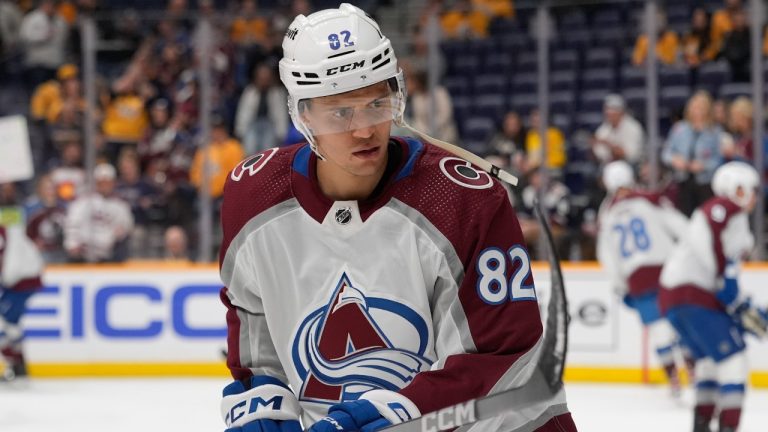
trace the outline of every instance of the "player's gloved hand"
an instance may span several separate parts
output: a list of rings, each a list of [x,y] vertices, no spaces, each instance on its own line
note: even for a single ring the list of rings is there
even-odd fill
[[[735,307],[739,299],[739,288],[738,279],[739,267],[738,263],[729,260],[726,263],[721,284],[721,289],[715,293],[718,300],[728,307]]]
[[[735,303],[731,310],[731,315],[741,326],[744,330],[750,333],[761,338],[768,336],[768,310],[759,308],[751,304],[751,299],[747,297],[743,300]]]
[[[373,432],[393,424],[397,424],[420,416],[420,412],[413,402],[398,393],[386,390],[373,390],[363,394],[360,399],[334,405],[330,408],[327,416],[321,419],[309,428],[306,432],[338,432],[342,431],[351,432]]]
[[[226,386],[223,391],[223,397],[221,407],[222,416],[227,427],[226,432],[302,432],[299,420],[301,410],[297,399],[287,386],[277,379],[266,376],[255,376],[250,378],[247,387],[243,382],[235,381]]]

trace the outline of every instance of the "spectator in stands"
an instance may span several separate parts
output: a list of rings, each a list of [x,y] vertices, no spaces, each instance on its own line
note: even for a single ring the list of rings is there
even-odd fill
[[[66,86],[68,81],[76,81],[79,91],[79,72],[77,67],[73,64],[64,64],[57,70],[55,79],[48,80],[38,85],[35,89],[30,101],[30,114],[32,119],[36,121],[53,123],[63,103],[63,87]]]
[[[665,64],[671,65],[677,62],[680,48],[680,43],[678,35],[667,26],[666,14],[661,11],[658,12],[656,24],[658,32],[657,36],[656,53],[659,62]],[[647,57],[648,49],[648,41],[644,29],[640,29],[641,32],[637,38],[633,52],[632,59],[633,64],[637,66],[644,64]]]
[[[0,79],[4,78],[6,68],[19,50],[19,37],[20,29],[23,18],[23,14],[16,1],[6,0],[0,0],[0,60]]]
[[[80,140],[82,132],[82,111],[86,105],[81,93],[77,67],[72,64],[65,64],[57,69],[56,78],[42,83],[36,87],[30,102],[30,116],[32,120],[30,127],[30,136],[37,167],[42,167],[51,156],[52,151],[51,144],[56,148],[60,147],[63,142],[71,140]]]
[[[233,21],[230,35],[232,40],[241,47],[247,48],[256,45],[264,45],[267,41],[269,33],[269,23],[267,19],[259,13],[255,0],[242,0],[240,4],[240,8],[237,14],[237,18]]]
[[[77,112],[82,113],[85,111],[86,103],[82,89],[81,82],[77,72],[77,68],[71,65],[67,65],[75,70],[64,70],[60,77],[61,89],[61,98],[53,100],[48,113],[48,119],[49,123],[55,123],[63,110],[68,108]]]
[[[692,14],[691,26],[689,30],[683,38],[682,49],[684,59],[687,65],[691,67],[697,67],[703,63],[714,60],[718,53],[719,48],[713,42],[711,38],[710,18],[706,9],[700,7],[695,9]]]
[[[542,147],[541,138],[539,132],[541,121],[538,109],[534,109],[530,112],[529,119],[529,128],[526,136],[525,145],[527,162],[526,167],[527,172],[537,170],[543,163],[552,173],[559,173],[566,163],[565,138],[563,132],[556,127],[551,125],[547,128],[546,143],[546,156]]]
[[[175,116],[171,121],[171,107],[169,101],[164,98],[157,98],[150,104],[149,117],[149,124],[146,130],[144,138],[140,141],[137,147],[137,151],[143,165],[146,166],[151,159],[159,157],[166,157],[171,151],[173,147],[179,131],[183,128],[183,124],[180,120],[181,115]]]
[[[697,206],[713,195],[710,185],[715,169],[721,164],[722,159],[720,151],[720,147],[723,130],[712,122],[712,99],[706,91],[698,91],[690,98],[686,107],[685,120],[678,123],[671,131],[662,154],[662,161],[674,171],[674,180],[678,188],[678,208],[689,217]]]
[[[54,185],[58,198],[67,203],[72,201],[82,193],[85,183],[85,172],[82,166],[82,148],[81,141],[76,140],[72,140],[64,143],[59,151],[60,155],[58,159],[51,162],[52,169],[50,173],[51,179]]]
[[[275,81],[274,70],[271,64],[259,64],[253,72],[252,82],[245,89],[241,95],[236,114],[235,133],[242,142],[245,154],[253,154],[279,145],[284,141],[288,128],[287,95],[282,85],[278,85]]]
[[[728,130],[732,135],[732,139],[723,142],[721,146],[721,150],[724,162],[736,160],[751,162],[753,158],[753,107],[751,101],[746,97],[742,96],[733,101],[729,108],[729,126]]]
[[[65,246],[71,262],[109,262],[122,261],[127,258],[125,241],[133,228],[133,221],[129,204],[114,195],[116,173],[112,165],[103,163],[96,166],[93,173],[95,185],[95,191],[79,198],[70,204],[67,213],[65,232]]]
[[[427,86],[427,77],[425,72],[411,70],[406,80],[408,99],[406,106],[408,108],[407,121],[418,130],[425,131],[438,139],[452,143],[457,143],[458,135],[453,116],[453,106],[451,97],[447,90],[441,85],[436,85],[431,95]],[[434,108],[432,108],[431,100],[434,95]],[[434,116],[434,130],[432,126],[432,116]]]
[[[174,225],[167,228],[164,234],[164,258],[169,261],[188,261],[189,257],[188,242],[186,232],[180,226]]]
[[[113,86],[114,94],[106,107],[102,127],[107,143],[107,155],[110,161],[115,160],[122,147],[127,145],[135,147],[144,136],[148,123],[148,116],[145,109],[145,101],[139,96],[134,82],[127,80],[123,82],[117,81]]]
[[[541,228],[535,217],[534,210],[536,199],[541,198],[542,209],[550,226],[556,250],[559,256],[565,258],[570,255],[568,248],[568,217],[570,212],[569,191],[557,175],[548,177],[545,190],[541,189],[545,187],[541,170],[534,170],[529,173],[527,179],[527,186],[523,189],[521,202],[515,206],[528,249],[536,259],[544,258],[543,251],[539,249],[540,242]]]
[[[25,204],[25,209],[27,224],[27,236],[33,240],[41,252],[46,263],[62,263],[67,262],[67,256],[64,246],[64,230],[66,215],[66,205],[58,199],[55,185],[49,175],[44,175],[38,179],[36,194],[28,199]]]
[[[733,30],[733,20],[735,15],[740,12],[743,12],[743,8],[741,0],[725,0],[725,8],[717,10],[712,16],[711,25],[711,39],[713,46],[717,49],[718,53],[721,49],[725,35]]]
[[[56,12],[56,2],[52,0],[42,0],[37,8],[25,16],[21,24],[20,37],[24,54],[25,76],[30,94],[34,88],[41,83],[53,78],[58,67],[62,65],[65,61],[67,39],[69,30],[66,23]]]
[[[445,37],[454,39],[469,38],[483,38],[488,36],[489,19],[487,15],[473,6],[469,0],[458,0],[455,5],[444,14],[441,18],[441,26]]]
[[[204,178],[203,169],[207,164],[208,174],[208,194],[216,200],[222,196],[224,185],[230,172],[244,157],[244,152],[239,142],[235,139],[230,137],[225,123],[222,118],[216,118],[212,121],[211,142],[206,151],[201,147],[195,154],[190,173],[190,179],[192,183],[199,191],[202,186]]]
[[[502,124],[502,128],[492,138],[489,144],[489,150],[492,154],[503,157],[506,161],[505,165],[510,167],[514,174],[520,176],[526,171],[525,148],[525,142],[527,131],[524,126],[519,114],[515,111],[510,111],[505,114]]]
[[[593,152],[602,165],[615,160],[625,160],[636,167],[643,158],[644,131],[639,122],[626,112],[626,105],[623,97],[617,94],[609,94],[605,99],[603,108],[604,120],[596,131],[592,143]]]
[[[751,73],[751,52],[750,29],[747,23],[747,16],[744,10],[739,9],[733,12],[731,16],[732,22],[732,28],[724,37],[720,54],[729,64],[731,72],[731,79],[735,82],[746,82],[750,81]]]
[[[129,236],[129,249],[131,257],[146,257],[150,248],[149,236],[153,233],[150,232],[151,212],[158,198],[158,191],[141,176],[138,155],[132,150],[124,148],[118,160],[118,168],[119,176],[115,191],[115,196],[120,198],[130,206],[134,222],[134,227]]]

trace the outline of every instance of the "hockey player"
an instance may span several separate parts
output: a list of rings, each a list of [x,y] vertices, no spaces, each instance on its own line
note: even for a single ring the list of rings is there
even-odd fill
[[[517,219],[503,187],[485,172],[421,139],[390,137],[392,122],[402,120],[405,84],[391,45],[372,18],[350,4],[295,18],[284,39],[280,75],[289,92],[291,119],[309,143],[265,151],[247,159],[232,171],[225,187],[222,213],[223,243],[220,255],[221,276],[226,286],[220,295],[228,310],[228,364],[235,381],[225,388],[221,409],[229,432],[257,430],[300,431],[299,418],[307,431],[373,431],[461,402],[524,384],[533,374],[541,352],[542,326],[527,252]],[[576,431],[562,391],[553,396],[531,394],[531,404],[504,416],[458,430],[487,431]]]
[[[23,333],[19,323],[27,302],[31,295],[43,286],[40,277],[44,265],[42,257],[34,243],[27,237],[24,227],[19,224],[7,226],[0,225],[0,351],[6,364],[4,372],[5,378],[22,377],[28,375],[22,349],[22,341]]]
[[[660,308],[697,359],[696,372],[696,403],[694,415],[694,432],[708,432],[717,407],[719,414],[719,432],[732,432],[737,430],[740,419],[748,370],[743,330],[764,331],[765,313],[752,307],[739,291],[737,280],[739,263],[754,247],[754,239],[750,230],[748,216],[755,206],[757,189],[760,185],[759,174],[749,165],[742,162],[728,162],[714,173],[712,188],[715,196],[696,209],[683,236],[665,264],[661,276],[662,289],[659,296]]]
[[[661,195],[636,190],[633,170],[626,161],[614,161],[605,166],[602,179],[608,193],[599,213],[598,258],[603,268],[609,275],[613,288],[627,306],[637,311],[643,324],[647,330],[675,395],[679,393],[678,373],[675,360],[675,348],[677,344],[677,335],[668,322],[661,317],[657,304],[659,285],[659,278],[663,265],[677,238],[684,230],[687,224],[687,218],[675,208],[671,202]]]

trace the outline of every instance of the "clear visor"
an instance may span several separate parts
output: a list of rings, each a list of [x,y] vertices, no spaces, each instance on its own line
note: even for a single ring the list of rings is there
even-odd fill
[[[298,106],[303,121],[313,136],[341,133],[368,128],[384,123],[394,121],[400,114],[403,103],[402,99],[388,88],[381,86],[378,92],[370,88],[337,95],[308,99],[299,101]]]

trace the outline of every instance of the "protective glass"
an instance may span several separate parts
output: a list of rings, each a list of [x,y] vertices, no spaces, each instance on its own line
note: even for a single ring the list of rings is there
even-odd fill
[[[314,136],[342,133],[370,127],[393,120],[400,114],[403,101],[391,91],[386,90],[379,95],[369,92],[362,93],[354,92],[299,101],[299,110],[305,124]]]

